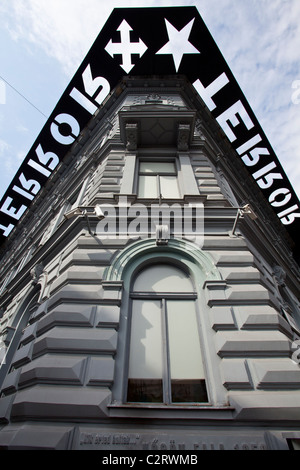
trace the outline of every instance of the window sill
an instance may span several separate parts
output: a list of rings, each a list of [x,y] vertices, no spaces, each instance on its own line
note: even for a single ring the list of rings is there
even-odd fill
[[[189,422],[201,421],[222,422],[231,422],[234,418],[233,413],[234,415],[235,408],[227,405],[221,406],[215,406],[207,404],[198,404],[185,406],[184,404],[180,405],[134,404],[128,404],[112,403],[107,406],[110,418],[129,419],[162,420],[166,423],[169,419],[173,422],[175,420]]]
[[[160,197],[153,198],[136,196],[136,201],[143,203],[151,204],[152,203],[159,204],[168,203],[172,204],[177,203],[205,203],[207,199],[207,196],[202,194],[196,195],[190,195],[186,194],[181,197],[173,198],[163,198],[165,197],[159,198]]]
[[[112,403],[107,405],[108,408],[121,409],[143,409],[168,410],[188,410],[186,409],[195,410],[215,410],[219,411],[226,410],[234,410],[235,408],[231,406],[227,405],[223,405],[215,406],[208,403],[203,403],[184,404],[186,403],[178,404],[154,404],[148,403],[150,404],[142,403]]]

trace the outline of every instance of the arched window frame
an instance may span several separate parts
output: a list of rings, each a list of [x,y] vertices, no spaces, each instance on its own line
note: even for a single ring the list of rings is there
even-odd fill
[[[36,284],[29,292],[17,310],[17,311],[9,328],[12,333],[11,339],[5,341],[6,347],[5,355],[0,368],[0,394],[3,389],[3,385],[7,376],[9,373],[12,366],[14,357],[19,347],[20,347],[22,335],[24,330],[29,323],[31,318],[39,303],[41,292],[41,284]]]
[[[180,261],[156,259],[150,261],[132,277],[130,289],[130,317],[128,326],[130,339],[130,344],[127,350],[128,357],[127,386],[126,403],[158,403],[169,405],[176,403],[208,403],[205,367],[200,339],[201,335],[200,315],[197,302],[198,297],[190,270]],[[151,271],[156,270],[156,282],[161,270],[165,271],[166,276],[171,275],[174,281],[178,278],[182,279],[175,288],[162,278],[161,282],[166,289],[150,289],[150,282]],[[181,341],[174,346],[174,341],[178,334],[178,321],[180,325]],[[146,338],[150,334],[155,342],[155,346]],[[137,283],[146,288],[141,291],[135,287]],[[189,286],[188,291],[185,287],[179,289],[183,282]],[[145,356],[143,365],[139,364],[144,352]],[[153,367],[160,369],[153,374]],[[184,332],[188,333],[190,340],[185,337]],[[139,354],[133,351],[133,347],[138,349]],[[185,350],[191,350],[189,355]],[[183,341],[184,347],[180,346]]]
[[[227,397],[219,371],[221,359],[217,356],[213,337],[215,333],[212,326],[208,302],[209,293],[207,287],[210,283],[223,286],[224,282],[211,256],[193,243],[180,239],[170,239],[167,246],[157,246],[154,238],[135,242],[116,254],[110,266],[106,268],[103,278],[103,287],[107,286],[110,291],[115,288],[117,294],[122,286],[122,294],[120,320],[118,330],[119,337],[117,354],[115,358],[115,379],[112,391],[112,406],[125,407],[162,406],[160,405],[130,404],[126,402],[126,396],[128,361],[128,349],[130,334],[128,313],[130,308],[130,283],[132,278],[139,269],[156,260],[169,262],[189,270],[198,294],[198,308],[200,313],[201,333],[200,341],[203,346],[203,354],[207,376],[207,387],[209,395],[209,404],[203,404],[203,407],[228,407]],[[171,408],[181,407],[183,405],[175,405]]]

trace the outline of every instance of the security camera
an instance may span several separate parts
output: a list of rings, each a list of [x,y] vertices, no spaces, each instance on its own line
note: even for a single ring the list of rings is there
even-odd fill
[[[66,219],[70,219],[78,215],[81,215],[82,213],[82,211],[77,207],[65,213],[64,216]]]
[[[257,219],[257,215],[254,213],[249,204],[246,204],[243,208],[242,206],[242,211],[243,215],[248,215],[252,220],[256,220]]]
[[[102,210],[100,205],[96,205],[94,209],[95,211],[95,213],[98,219],[102,219],[104,216],[104,214]]]

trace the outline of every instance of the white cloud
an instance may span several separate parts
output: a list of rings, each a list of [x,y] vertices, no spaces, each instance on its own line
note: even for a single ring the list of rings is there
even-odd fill
[[[210,0],[208,9],[207,1],[200,1],[200,9],[204,4],[203,17],[214,37],[255,114],[267,136],[298,195],[300,195],[300,105],[295,105],[291,99],[293,91],[291,87],[294,80],[300,79],[300,0],[249,0],[242,2],[238,0]]]
[[[12,0],[12,5],[14,9],[14,22],[10,24],[10,31],[14,36],[15,40],[24,40],[37,46],[43,49],[45,53],[59,61],[63,67],[64,72],[69,75],[73,73],[83,58],[94,41],[96,32],[102,25],[106,18],[101,12],[104,8],[99,8],[99,1],[95,0],[85,0],[84,5],[82,1],[74,0]]]
[[[58,60],[61,64],[65,73],[69,76],[75,72],[96,38],[114,7],[125,7],[163,5],[163,4],[176,5],[181,4],[181,2],[161,0],[150,0],[143,2],[136,0],[115,0],[107,2],[100,0],[10,0],[13,8],[13,20],[8,27],[14,40],[24,40],[36,45],[43,49],[45,53]],[[195,2],[183,2],[191,5]]]
[[[12,178],[16,172],[21,162],[12,157],[11,153],[12,149],[12,146],[5,141],[1,139],[0,140],[0,158],[2,170],[0,177],[3,178],[4,176],[7,177]]]
[[[3,140],[0,139],[0,158],[4,153],[4,152],[8,150],[10,147],[8,143]]]
[[[27,153],[23,150],[19,150],[16,154],[12,146],[5,141],[0,139],[0,159],[2,171],[0,173],[0,198],[5,191],[5,188],[8,182],[13,179],[24,159]]]

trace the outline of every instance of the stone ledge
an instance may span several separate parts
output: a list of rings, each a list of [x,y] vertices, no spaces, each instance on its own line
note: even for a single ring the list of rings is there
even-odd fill
[[[299,425],[300,415],[300,396],[299,391],[285,391],[279,392],[261,391],[245,392],[228,392],[229,404],[235,408],[234,417],[237,420],[246,420],[251,422],[256,421],[261,421],[265,422],[271,420],[276,423],[291,421]]]
[[[15,399],[12,407],[11,416],[13,420],[34,419],[51,419],[77,421],[82,419],[94,421],[98,419],[108,418],[107,406],[111,399],[111,391],[107,388],[94,388],[66,386],[58,386],[39,385],[20,391],[15,395]]]

